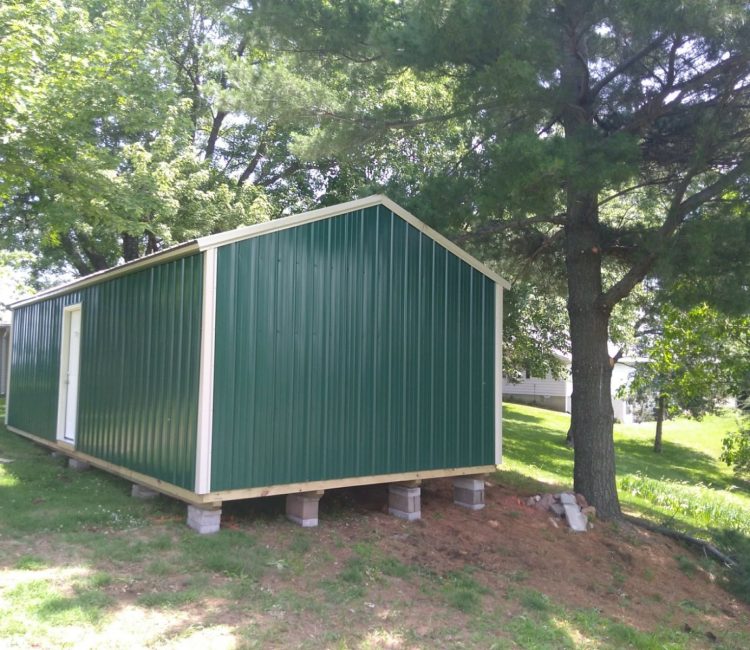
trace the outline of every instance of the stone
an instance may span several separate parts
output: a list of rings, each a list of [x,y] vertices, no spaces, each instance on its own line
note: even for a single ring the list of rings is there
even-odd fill
[[[596,516],[596,508],[593,506],[586,506],[581,509],[582,514],[584,514],[589,520],[595,518]]]
[[[421,487],[410,487],[402,485],[389,485],[389,495],[388,512],[392,515],[410,521],[421,519]]]
[[[200,534],[212,534],[218,532],[220,528],[221,514],[221,508],[205,508],[193,505],[187,505],[187,525],[196,531]]]
[[[538,502],[536,507],[541,510],[544,511],[550,510],[551,507],[555,501],[555,496],[551,494],[544,494]]]
[[[287,495],[286,500],[286,517],[291,521],[303,527],[317,527],[319,522],[318,516],[319,508],[319,502],[324,493],[323,490],[314,491],[291,494]]]
[[[586,532],[588,525],[588,519],[581,511],[577,504],[564,504],[565,512],[565,516],[569,526],[573,531],[580,532]]]
[[[575,494],[576,502],[582,509],[587,507],[589,505],[584,495],[580,494],[581,493],[577,493]]]
[[[74,458],[68,458],[68,467],[75,471],[85,471],[90,469],[90,464],[84,461]]]
[[[556,515],[560,517],[564,516],[565,512],[565,507],[560,503],[554,503],[550,506],[549,510]]]
[[[479,479],[467,477],[453,478],[453,485],[454,503],[458,506],[473,510],[479,510],[485,508],[484,497],[484,491],[485,485],[483,479]]]
[[[157,497],[160,494],[156,491],[141,485],[133,483],[131,491],[131,497],[139,499],[149,499]]]
[[[577,506],[576,496],[572,493],[566,492],[562,492],[564,493],[559,494],[559,498],[560,502],[564,505],[573,505]]]

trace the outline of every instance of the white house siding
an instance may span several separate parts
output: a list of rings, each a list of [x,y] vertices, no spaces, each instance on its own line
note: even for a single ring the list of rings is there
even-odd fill
[[[554,410],[569,413],[571,408],[572,381],[569,377],[557,380],[548,375],[544,378],[532,377],[525,379],[518,383],[513,383],[503,376],[503,397],[508,400],[536,405]],[[617,390],[629,381],[633,368],[630,364],[617,363],[613,369],[612,380],[612,401],[614,416],[617,421],[628,424],[633,422],[633,415],[631,406],[626,402],[615,397]],[[569,365],[569,360],[563,360]]]
[[[625,401],[616,397],[618,389],[626,384],[630,381],[634,368],[630,365],[618,362],[613,369],[611,383],[612,399],[614,416],[617,421],[627,424],[633,423],[633,413],[632,406]]]
[[[572,382],[568,379],[554,379],[549,374],[546,378],[531,377],[518,383],[512,383],[504,376],[503,381],[503,396],[512,400],[536,405],[568,413],[570,409],[570,396],[572,392]]]

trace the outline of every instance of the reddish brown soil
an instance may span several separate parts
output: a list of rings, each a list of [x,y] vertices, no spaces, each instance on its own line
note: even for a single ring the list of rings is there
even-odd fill
[[[324,547],[334,550],[343,538],[345,548],[363,540],[373,540],[383,553],[440,575],[470,566],[478,570],[472,575],[498,595],[516,588],[537,590],[547,595],[553,603],[574,609],[593,609],[610,619],[624,623],[642,631],[654,631],[665,624],[676,629],[700,629],[720,637],[723,632],[734,630],[749,631],[750,608],[716,584],[716,577],[698,565],[699,558],[673,540],[627,524],[614,525],[598,522],[586,533],[573,533],[563,521],[524,504],[528,495],[519,495],[502,485],[487,484],[484,510],[472,512],[452,505],[452,485],[448,479],[426,482],[422,488],[422,521],[408,523],[385,514],[386,492],[383,486],[339,491],[334,511],[338,519],[326,520],[326,503],[321,501],[321,526],[310,534]],[[438,614],[418,597],[408,618],[423,628]],[[680,569],[678,558],[689,558],[694,568],[691,576]],[[511,599],[502,605],[510,616],[519,606]],[[342,563],[348,554],[346,548],[335,551]],[[241,529],[246,521],[234,522]]]

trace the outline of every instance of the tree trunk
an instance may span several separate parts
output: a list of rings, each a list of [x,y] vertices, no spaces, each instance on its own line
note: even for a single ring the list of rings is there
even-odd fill
[[[598,213],[595,197],[577,195],[569,191],[569,216],[566,228],[566,262],[568,278],[568,310],[570,322],[573,391],[571,401],[571,429],[575,434],[574,455],[574,489],[585,496],[588,502],[596,507],[598,516],[612,519],[621,515],[615,480],[615,457],[613,437],[613,414],[611,398],[611,378],[612,368],[608,351],[609,312],[597,306],[597,299],[601,294],[601,261],[598,237]]]
[[[658,453],[662,453],[662,428],[665,410],[666,399],[664,395],[659,395],[657,406],[656,419],[656,428],[654,444],[654,452]]]
[[[136,237],[127,233],[122,233],[122,246],[123,258],[125,262],[131,261],[137,259],[141,256],[140,254],[139,239]]]
[[[586,169],[587,150],[590,145],[594,120],[586,44],[584,36],[589,20],[590,3],[583,0],[569,0],[558,5],[566,27],[562,43],[563,61],[561,72],[561,119],[570,151],[581,158],[580,164],[572,164],[565,185],[566,197],[565,252],[568,288],[568,306],[572,360],[571,430],[574,436],[574,489],[585,496],[588,502],[596,507],[597,515],[605,519],[621,517],[621,511],[616,487],[611,392],[612,366],[608,350],[609,308],[599,305],[602,294],[601,249],[598,198],[599,189],[592,179],[582,175],[580,170]]]

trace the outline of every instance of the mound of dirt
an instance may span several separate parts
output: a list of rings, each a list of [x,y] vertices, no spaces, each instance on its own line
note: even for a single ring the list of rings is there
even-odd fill
[[[675,607],[681,603],[689,603],[701,616],[695,625],[713,625],[719,630],[736,628],[750,613],[750,608],[734,598],[716,583],[716,576],[700,566],[689,550],[673,540],[628,524],[612,524],[596,521],[586,534],[576,534],[560,519],[527,504],[528,494],[521,495],[502,485],[487,483],[484,510],[470,511],[455,506],[452,501],[452,484],[448,478],[425,482],[422,487],[422,520],[409,524],[385,514],[386,487],[376,486],[344,490],[338,498],[359,512],[359,517],[346,517],[346,524],[326,520],[322,501],[320,536],[341,535],[353,545],[375,527],[382,551],[412,565],[419,565],[438,574],[461,570],[468,565],[480,569],[474,575],[495,592],[522,580],[524,587],[535,589],[545,594],[554,602],[572,609],[595,609],[608,617],[645,631],[652,631],[675,616]],[[681,619],[672,623],[686,628],[693,626],[690,613],[678,608]],[[685,570],[685,559],[690,557],[689,570]]]

